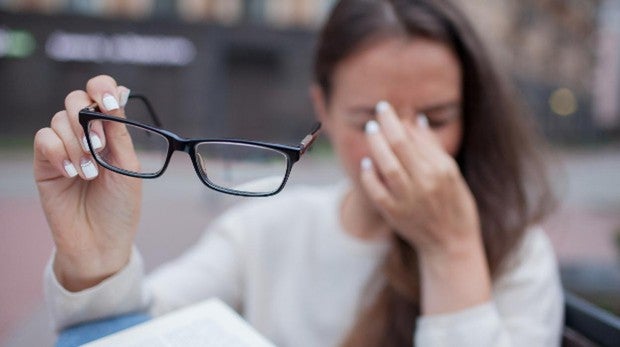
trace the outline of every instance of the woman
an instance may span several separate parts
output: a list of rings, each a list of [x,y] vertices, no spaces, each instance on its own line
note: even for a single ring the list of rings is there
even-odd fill
[[[95,101],[107,112],[121,116],[128,90],[109,77],[100,76],[90,80],[85,91],[72,92],[65,101],[66,109],[53,117],[51,127],[40,130],[35,137],[35,176],[57,249],[46,272],[46,296],[58,328],[85,320],[147,309],[154,315],[216,295],[241,312],[253,326],[280,346],[408,346],[413,345],[540,346],[558,345],[562,319],[562,293],[553,251],[543,232],[535,226],[548,211],[549,191],[528,126],[473,31],[460,12],[447,1],[413,0],[342,0],[335,6],[320,35],[315,62],[315,83],[311,92],[317,115],[323,123],[350,180],[333,188],[292,188],[274,198],[246,203],[217,218],[200,242],[180,258],[143,279],[139,252],[132,248],[140,206],[140,181],[98,169],[79,144],[84,135],[76,121],[78,110]]]

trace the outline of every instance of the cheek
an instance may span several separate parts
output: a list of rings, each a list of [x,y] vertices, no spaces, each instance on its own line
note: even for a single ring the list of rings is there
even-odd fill
[[[362,132],[352,131],[347,131],[342,133],[334,139],[332,141],[334,148],[342,163],[349,177],[356,179],[359,174],[360,163],[363,157],[368,156],[368,150],[365,136]]]

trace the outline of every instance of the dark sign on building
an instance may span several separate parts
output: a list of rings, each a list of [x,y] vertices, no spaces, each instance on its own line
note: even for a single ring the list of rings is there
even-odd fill
[[[88,79],[99,74],[109,74],[131,90],[148,95],[167,127],[186,137],[238,137],[277,141],[294,142],[306,131],[313,116],[308,94],[314,33],[306,30],[276,30],[263,26],[250,24],[232,27],[204,24],[188,24],[170,19],[157,19],[135,22],[73,16],[53,16],[0,13],[0,134],[4,136],[30,136],[39,128],[47,126],[54,113],[64,108],[63,99],[70,91],[83,88]]]

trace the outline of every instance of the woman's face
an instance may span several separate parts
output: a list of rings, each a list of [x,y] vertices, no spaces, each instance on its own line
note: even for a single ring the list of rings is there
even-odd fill
[[[402,122],[415,122],[419,114],[424,113],[429,121],[430,128],[445,151],[454,157],[458,153],[462,138],[461,93],[461,68],[458,60],[447,46],[433,41],[421,39],[410,40],[390,39],[367,47],[353,54],[338,65],[332,78],[332,92],[328,101],[317,86],[313,92],[316,110],[347,173],[355,183],[359,182],[360,161],[369,154],[364,129],[366,123],[375,117],[375,105],[382,100],[388,101],[394,107]]]

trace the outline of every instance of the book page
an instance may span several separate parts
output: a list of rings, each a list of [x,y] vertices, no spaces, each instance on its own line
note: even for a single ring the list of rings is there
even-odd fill
[[[91,347],[118,346],[143,347],[182,347],[202,346],[219,347],[242,347],[246,346],[271,347],[276,347],[259,334],[232,309],[218,299],[210,299],[204,302],[173,312],[84,345]]]

